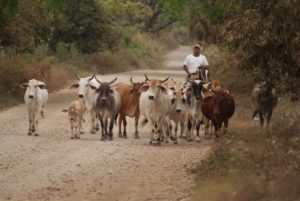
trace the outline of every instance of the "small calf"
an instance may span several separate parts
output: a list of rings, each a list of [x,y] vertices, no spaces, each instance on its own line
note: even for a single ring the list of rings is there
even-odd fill
[[[77,138],[78,140],[80,137],[80,133],[82,126],[83,116],[85,109],[84,103],[82,101],[78,100],[71,102],[68,108],[69,109],[65,109],[61,110],[64,112],[68,112],[68,116],[70,124],[71,130],[71,139]],[[74,126],[75,128],[75,133],[74,130]]]

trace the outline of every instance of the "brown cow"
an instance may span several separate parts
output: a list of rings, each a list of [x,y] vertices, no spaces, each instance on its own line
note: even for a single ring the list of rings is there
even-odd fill
[[[121,98],[121,107],[119,113],[119,119],[118,123],[119,129],[119,137],[123,137],[125,138],[127,137],[126,126],[127,125],[126,116],[133,117],[135,118],[135,131],[134,136],[136,139],[139,138],[138,131],[138,123],[140,114],[139,105],[139,100],[140,94],[138,90],[145,83],[143,82],[133,82],[131,76],[130,80],[131,84],[119,83],[117,84],[118,86]],[[122,131],[122,122],[123,124],[123,134]]]
[[[225,134],[227,131],[228,124],[228,120],[234,113],[235,109],[235,105],[234,100],[232,96],[229,92],[224,90],[219,90],[221,91],[213,91],[213,96],[209,96],[204,99],[202,106],[202,112],[205,117],[212,121],[213,124],[215,129],[215,137],[219,137],[218,132],[221,128],[223,122],[224,124],[224,128],[223,133]]]

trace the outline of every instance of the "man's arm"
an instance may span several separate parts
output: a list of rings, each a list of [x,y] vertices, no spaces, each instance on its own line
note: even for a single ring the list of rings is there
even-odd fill
[[[190,72],[188,70],[187,65],[183,65],[183,69],[189,76],[190,74]]]

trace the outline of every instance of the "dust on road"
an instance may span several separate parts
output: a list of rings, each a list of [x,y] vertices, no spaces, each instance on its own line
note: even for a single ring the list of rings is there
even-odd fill
[[[168,201],[187,200],[190,194],[192,187],[195,183],[194,176],[189,170],[206,157],[210,149],[210,141],[202,140],[200,144],[194,143],[190,144],[182,141],[178,145],[164,144],[160,147],[153,147],[149,145],[149,127],[140,128],[140,140],[133,139],[133,119],[128,120],[128,139],[119,139],[116,134],[117,127],[114,127],[114,140],[102,142],[99,134],[93,134],[85,133],[80,140],[70,140],[70,130],[67,115],[60,111],[77,97],[76,90],[65,89],[58,92],[50,94],[49,101],[45,109],[46,118],[40,121],[40,137],[27,136],[28,123],[26,109],[24,104],[0,112],[0,200],[70,200],[121,201],[128,200],[132,201],[161,200]],[[166,55],[163,69],[154,71],[148,70],[134,71],[113,75],[101,76],[102,80],[108,80],[118,76],[118,80],[129,83],[131,75],[136,80],[143,80],[143,73],[159,78],[170,76],[183,79],[184,74],[180,70],[183,59],[190,51],[189,47],[181,47]],[[89,118],[84,124],[84,129],[88,132]]]

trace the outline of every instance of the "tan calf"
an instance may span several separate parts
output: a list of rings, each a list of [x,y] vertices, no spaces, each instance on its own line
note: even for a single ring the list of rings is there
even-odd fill
[[[69,109],[65,109],[61,110],[64,112],[68,112],[68,116],[70,124],[71,130],[71,139],[77,138],[78,140],[80,137],[80,131],[82,127],[83,116],[84,110],[85,112],[85,107],[83,102],[79,100],[77,100],[72,102],[71,102],[68,108]],[[74,130],[75,127],[75,132]]]

